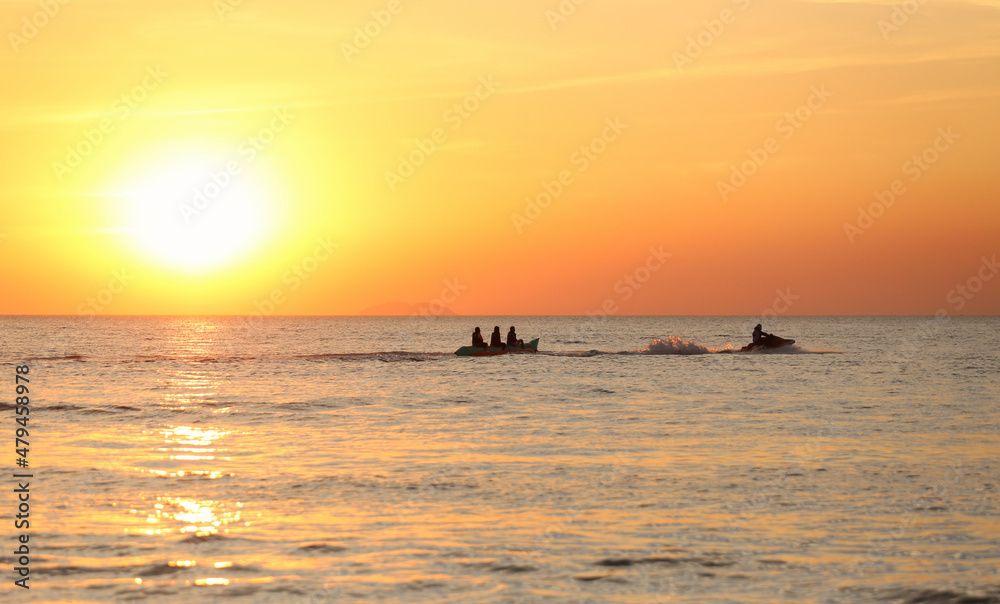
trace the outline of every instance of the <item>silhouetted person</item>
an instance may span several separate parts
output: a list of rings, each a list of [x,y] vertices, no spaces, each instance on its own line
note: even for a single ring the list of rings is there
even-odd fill
[[[772,335],[762,331],[762,324],[757,324],[754,330],[752,335],[754,344],[762,344],[768,339],[773,337]]]
[[[472,347],[485,348],[487,347],[481,332],[480,327],[477,326],[474,331],[472,335]]]
[[[516,334],[515,327],[511,326],[509,331],[507,335],[507,344],[508,348],[523,348],[523,340],[519,340]]]
[[[502,340],[502,337],[499,326],[495,326],[494,330],[491,336],[490,348],[496,348],[505,349],[506,347]]]

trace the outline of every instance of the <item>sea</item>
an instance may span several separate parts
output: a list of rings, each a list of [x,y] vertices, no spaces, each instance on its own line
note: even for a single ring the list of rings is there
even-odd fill
[[[0,317],[0,405],[3,409],[1,601],[8,602],[408,602],[821,603],[854,602],[989,604],[1000,600],[1000,317],[764,317],[764,330],[798,342],[773,352],[742,353],[758,317]],[[468,359],[454,355],[478,325],[487,333],[495,326],[541,342],[539,353]],[[29,422],[15,423],[16,371],[26,366]],[[14,528],[19,485],[27,481],[30,528]],[[26,428],[27,451],[15,452],[16,428]],[[17,567],[28,568],[30,589],[19,588]],[[27,534],[29,555],[15,554]]]

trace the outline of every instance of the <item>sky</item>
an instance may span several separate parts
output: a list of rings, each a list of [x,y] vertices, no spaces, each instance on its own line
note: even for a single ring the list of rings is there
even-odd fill
[[[604,0],[443,1],[439,0],[169,0],[2,0],[0,4],[0,137],[0,314],[217,314],[336,315],[394,311],[466,314],[789,315],[1000,314],[1000,169],[1000,1]]]

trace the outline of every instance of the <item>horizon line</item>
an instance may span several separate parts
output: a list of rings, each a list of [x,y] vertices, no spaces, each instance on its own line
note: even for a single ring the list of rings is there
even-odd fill
[[[785,314],[765,317],[759,314],[614,314],[610,315],[570,314],[487,314],[465,315],[450,314],[446,315],[413,314],[281,314],[263,315],[259,313],[239,314],[86,314],[8,314],[0,313],[0,317],[38,317],[69,318],[73,317],[90,320],[101,318],[142,317],[175,317],[208,318],[225,317],[242,318],[406,318],[449,319],[467,319],[493,317],[556,318],[626,318],[709,317],[762,317],[773,320],[778,318],[861,317],[944,317],[949,318],[972,317],[1000,317],[1000,314],[887,314]]]

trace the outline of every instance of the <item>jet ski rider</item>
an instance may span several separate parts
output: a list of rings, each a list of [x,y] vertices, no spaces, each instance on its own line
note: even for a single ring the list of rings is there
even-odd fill
[[[754,344],[762,344],[768,339],[773,337],[772,335],[762,331],[762,324],[757,324],[753,332],[752,336]]]

